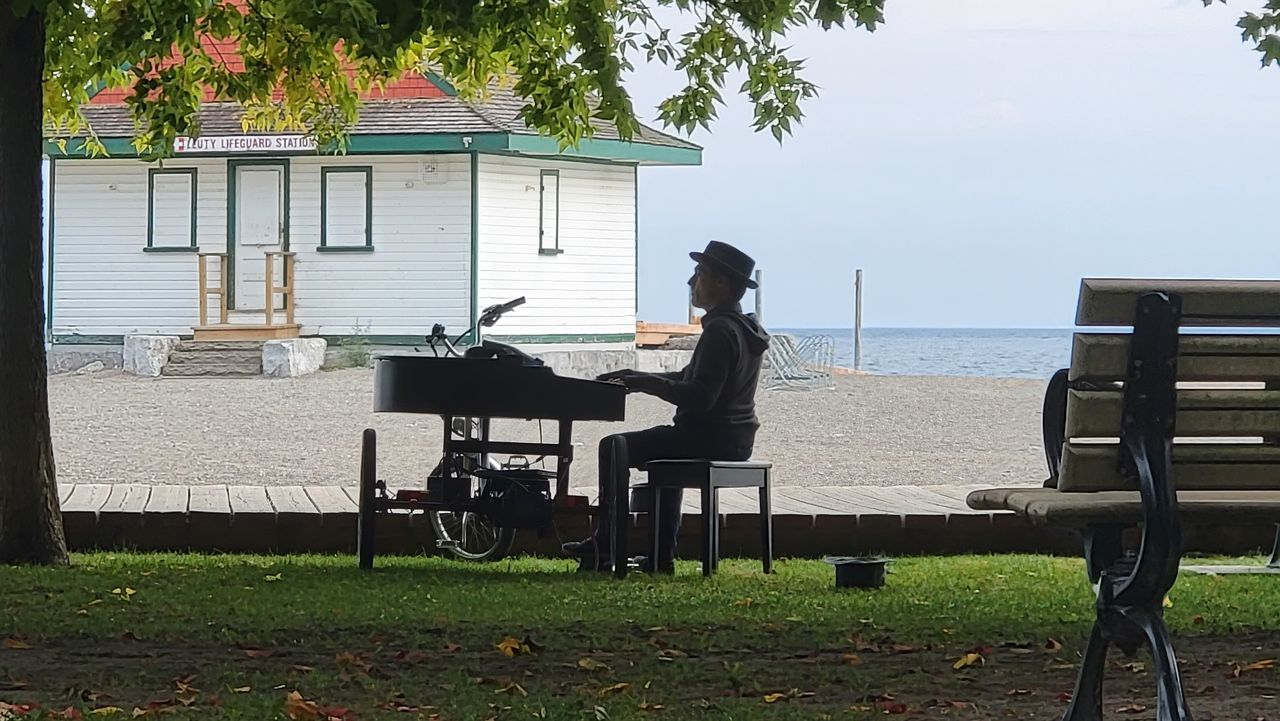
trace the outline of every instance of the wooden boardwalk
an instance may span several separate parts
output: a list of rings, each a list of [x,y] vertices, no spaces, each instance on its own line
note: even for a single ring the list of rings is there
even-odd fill
[[[313,486],[191,486],[116,484],[59,485],[59,495],[69,544],[76,550],[123,548],[220,552],[354,552],[357,521],[357,487]],[[875,553],[908,554],[923,553],[1056,552],[1079,555],[1079,537],[1059,529],[1031,526],[1011,513],[970,510],[964,500],[973,487],[956,486],[898,487],[775,487],[772,495],[775,553],[779,557]],[[754,556],[758,550],[758,515],[755,489],[724,489],[720,494],[722,554]],[[379,520],[377,545],[380,553],[438,553],[430,525],[422,514],[396,512]],[[591,531],[584,518],[559,521],[554,533],[539,539],[534,531],[519,531],[515,551],[558,555],[560,540],[579,539]],[[1189,546],[1208,541],[1206,548],[1223,552],[1248,552],[1270,541],[1268,529],[1243,529],[1236,539],[1220,535],[1204,538],[1189,528]],[[680,554],[695,557],[700,522],[697,491],[685,493]],[[640,545],[645,527],[637,516],[632,539]],[[595,488],[575,488],[572,493],[595,497]]]

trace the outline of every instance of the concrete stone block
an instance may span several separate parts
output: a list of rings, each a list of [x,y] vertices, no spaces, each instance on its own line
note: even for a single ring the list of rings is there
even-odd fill
[[[320,338],[294,338],[296,339],[271,340],[264,343],[262,351],[262,373],[269,377],[296,377],[316,372],[324,363],[327,346],[327,342]]]
[[[125,372],[144,377],[159,377],[171,354],[181,341],[177,336],[143,335],[128,335],[124,337],[123,350],[123,364]]]
[[[693,350],[654,350],[640,349],[635,352],[635,369],[646,372],[669,372],[681,370],[692,360]]]

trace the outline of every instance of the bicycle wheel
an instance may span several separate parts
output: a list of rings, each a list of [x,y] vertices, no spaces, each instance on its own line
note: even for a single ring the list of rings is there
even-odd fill
[[[453,555],[464,560],[486,562],[501,560],[509,553],[514,541],[515,529],[495,527],[491,521],[471,512],[458,513],[447,511],[434,511],[429,514],[438,545],[449,550]]]
[[[428,515],[439,547],[449,550],[454,556],[464,560],[485,562],[499,560],[509,554],[514,541],[515,529],[498,527],[491,520],[473,512],[429,511]],[[433,475],[441,472],[442,460],[433,471]],[[491,460],[490,467],[497,467]]]

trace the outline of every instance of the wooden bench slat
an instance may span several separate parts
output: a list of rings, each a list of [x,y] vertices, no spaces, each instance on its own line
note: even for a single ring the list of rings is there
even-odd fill
[[[1262,280],[1187,280],[1163,279],[1084,278],[1081,282],[1076,321],[1080,326],[1132,326],[1137,302],[1140,295],[1154,291],[1174,292],[1182,296],[1182,326],[1254,327],[1280,327],[1280,281]]]
[[[231,509],[229,499],[227,486],[219,484],[207,486],[191,486],[189,496],[189,512],[196,513],[229,514]]]
[[[67,499],[66,504],[60,504],[62,512],[97,512],[110,496],[112,486],[108,484],[77,484]]]
[[[1137,491],[1104,491],[1093,493],[1064,493],[1054,489],[1022,488],[984,489],[971,493],[968,499],[970,507],[981,510],[1009,510],[1024,515],[1036,524],[1082,527],[1091,524],[1111,523],[1132,524],[1142,520],[1142,503]],[[1219,525],[1280,522],[1280,490],[1260,491],[1178,491],[1178,511],[1184,522]]]
[[[1280,447],[1258,444],[1180,444],[1173,447],[1173,481],[1178,490],[1280,490]],[[1124,478],[1117,464],[1120,449],[1118,444],[1066,444],[1063,455],[1063,463],[1058,483],[1059,492],[1080,492],[1137,489],[1137,483]]]
[[[318,512],[316,507],[308,497],[306,491],[300,486],[279,486],[265,488],[268,497],[276,513],[314,514]]]
[[[1193,382],[1257,382],[1280,381],[1280,334],[1264,335],[1211,335],[1183,334],[1179,341],[1178,380]],[[1130,336],[1124,334],[1078,333],[1074,335],[1069,379],[1102,382],[1123,381],[1127,374]]]
[[[141,514],[147,505],[151,492],[151,486],[131,484],[117,484],[112,486],[110,496],[98,511],[104,513],[120,513]]]
[[[189,498],[189,489],[185,486],[154,486],[151,490],[151,495],[144,510],[146,514],[187,513]]]
[[[1178,437],[1247,437],[1280,435],[1280,391],[1244,390],[1179,390],[1177,397],[1178,408],[1175,430]],[[1068,391],[1066,438],[1116,438],[1120,433],[1124,394],[1118,391],[1074,391]]]
[[[321,514],[331,514],[356,513],[358,509],[356,504],[341,488],[324,486],[325,487],[309,487],[305,489],[309,498]]]
[[[275,514],[275,508],[271,503],[265,487],[259,486],[228,486],[227,490],[232,514]]]

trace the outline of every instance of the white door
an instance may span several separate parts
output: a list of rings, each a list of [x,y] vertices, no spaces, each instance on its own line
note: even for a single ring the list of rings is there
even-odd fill
[[[281,251],[284,238],[283,167],[240,167],[236,169],[236,210],[235,305],[238,310],[261,310],[265,308],[265,251]]]

